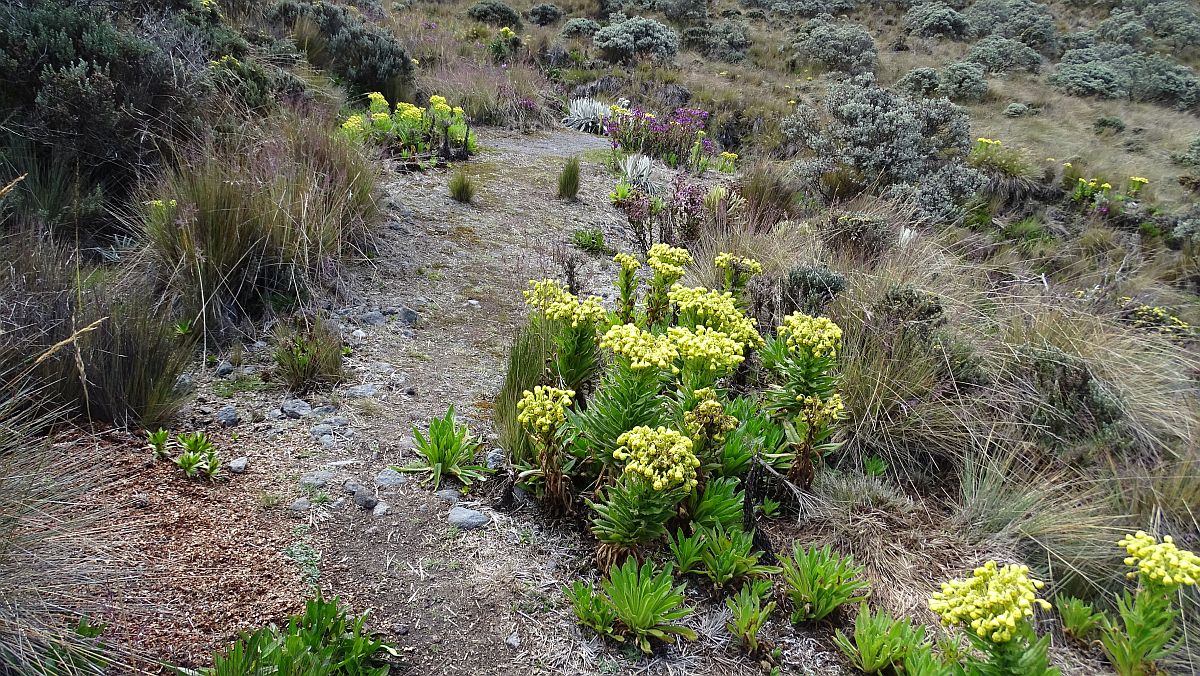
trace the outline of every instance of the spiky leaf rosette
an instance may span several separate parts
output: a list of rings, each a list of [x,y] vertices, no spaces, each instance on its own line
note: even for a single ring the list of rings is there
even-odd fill
[[[614,546],[605,549],[615,551],[609,558],[632,551],[647,543],[660,539],[666,535],[666,523],[676,514],[676,507],[685,495],[681,489],[656,490],[638,477],[627,476],[598,495],[598,501],[587,501],[588,506],[596,512],[592,520],[592,532],[602,544]]]
[[[662,398],[658,396],[663,382],[663,375],[655,369],[634,369],[616,363],[606,374],[586,410],[580,411],[572,409],[566,412],[569,427],[575,439],[572,450],[579,462],[589,465],[589,469],[595,476],[603,467],[615,464],[612,455],[620,446],[618,438],[628,430],[641,426],[656,427],[667,423],[668,417]]]
[[[683,605],[686,585],[674,586],[670,564],[661,572],[656,571],[652,562],[646,562],[639,567],[636,561],[628,559],[623,566],[613,569],[608,580],[601,583],[621,624],[643,652],[649,654],[651,650],[650,638],[673,644],[677,636],[695,640],[696,632],[676,622],[692,613],[693,609]]]

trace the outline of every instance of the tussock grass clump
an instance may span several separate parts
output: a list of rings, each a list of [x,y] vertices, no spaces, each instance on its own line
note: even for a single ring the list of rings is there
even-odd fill
[[[320,386],[338,382],[343,379],[343,344],[340,334],[329,322],[319,318],[307,319],[281,325],[276,337],[277,344],[274,355],[279,375],[293,392],[303,392]]]
[[[746,170],[739,189],[739,194],[747,201],[743,208],[744,219],[752,232],[761,232],[769,230],[777,224],[793,215],[797,209],[798,187],[784,166],[769,162],[760,162],[753,165]]]
[[[510,462],[517,465],[530,463],[537,457],[536,450],[518,419],[517,403],[521,400],[524,392],[542,384],[546,377],[548,365],[554,354],[554,346],[549,327],[544,323],[527,325],[517,336],[513,342],[509,355],[505,378],[496,397],[493,409],[494,423],[499,436],[498,443],[508,454]]]
[[[112,585],[130,579],[132,556],[118,545],[129,521],[115,518],[113,503],[90,500],[87,495],[110,479],[109,461],[83,444],[57,448],[39,435],[58,419],[35,412],[42,399],[35,381],[21,377],[38,355],[32,353],[27,359],[0,363],[0,672],[18,674],[69,674],[102,673],[108,668],[124,671],[121,651],[105,644],[95,618],[128,609],[113,608]]]
[[[449,194],[455,201],[466,204],[472,203],[477,191],[477,187],[473,178],[468,174],[464,168],[459,167],[450,178],[448,186]]]
[[[261,128],[247,126],[236,141],[212,140],[202,147],[200,156],[171,170],[147,192],[142,213],[135,218],[150,260],[162,284],[178,296],[189,313],[206,333],[221,333],[245,318],[258,316],[267,305],[296,305],[320,287],[336,287],[342,257],[368,245],[367,227],[377,216],[376,189],[380,168],[362,147],[331,132],[326,120],[288,114]]]
[[[565,163],[558,176],[557,187],[557,195],[558,199],[576,201],[580,182],[580,161],[578,157],[571,157]]]
[[[62,407],[91,419],[121,425],[150,426],[166,422],[178,410],[183,398],[175,383],[192,357],[194,343],[191,337],[177,335],[173,317],[131,281],[114,279],[105,269],[82,265],[79,254],[17,238],[0,244],[0,251],[9,262],[0,272],[0,366],[26,357],[32,360],[17,372],[39,391],[41,402],[48,408]]]

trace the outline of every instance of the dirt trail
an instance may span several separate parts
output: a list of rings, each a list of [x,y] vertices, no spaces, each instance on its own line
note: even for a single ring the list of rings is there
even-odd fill
[[[448,198],[446,171],[398,175],[388,181],[391,221],[379,244],[378,255],[358,271],[350,286],[362,293],[355,307],[341,309],[346,316],[403,306],[416,310],[420,317],[411,328],[398,321],[366,327],[350,361],[358,384],[381,384],[376,398],[347,400],[343,407],[356,412],[356,441],[370,455],[344,473],[369,485],[382,467],[413,461],[410,429],[453,406],[492,450],[488,404],[501,384],[508,345],[525,314],[521,293],[529,279],[556,273],[552,250],[568,241],[571,231],[604,214],[610,225],[617,223],[603,203],[565,203],[552,198],[557,174],[566,156],[608,147],[602,138],[563,131],[532,137],[484,131],[485,152],[466,166],[480,186],[475,205],[462,205]],[[388,503],[388,512],[380,517],[352,506],[325,510],[314,519],[313,543],[321,553],[321,588],[347,601],[356,611],[371,609],[374,625],[387,631],[411,674],[595,673],[596,666],[571,646],[580,636],[558,609],[560,586],[571,572],[563,567],[587,555],[569,535],[544,531],[533,507],[503,515],[464,497],[459,505],[479,509],[493,520],[480,530],[460,531],[446,523],[451,503],[416,484],[417,476],[398,488],[379,487],[377,496]],[[611,180],[594,167],[585,170],[581,195],[604,196]],[[608,263],[590,259],[584,279],[601,276]]]

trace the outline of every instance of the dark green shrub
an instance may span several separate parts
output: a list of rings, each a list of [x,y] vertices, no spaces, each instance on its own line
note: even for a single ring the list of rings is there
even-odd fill
[[[701,3],[690,0],[659,0],[658,5],[667,20],[680,25],[691,25],[707,23],[708,18],[707,3]]]
[[[1033,73],[1038,72],[1041,64],[1041,56],[1031,48],[1019,41],[996,35],[983,38],[971,48],[963,60],[969,62],[981,64],[987,73],[1004,73],[1016,70],[1023,70]]]
[[[1007,117],[1012,118],[1023,117],[1028,115],[1034,110],[1026,104],[1018,102],[1008,104],[1002,113]]]
[[[967,19],[978,35],[997,35],[1017,40],[1036,50],[1046,53],[1053,50],[1057,41],[1054,17],[1046,6],[1032,0],[977,0],[965,12]]]
[[[666,60],[673,58],[678,51],[679,37],[675,31],[663,23],[643,17],[633,17],[604,27],[595,33],[593,40],[595,47],[600,50],[606,60],[615,63],[629,62],[644,58],[652,58]]]
[[[328,70],[356,93],[382,92],[391,101],[403,100],[412,87],[413,67],[410,57],[392,34],[340,5],[312,0],[279,0],[268,14],[269,18],[292,29],[296,41],[314,65]]]
[[[909,31],[916,35],[923,37],[945,37],[957,40],[963,39],[971,33],[971,26],[964,15],[952,8],[941,2],[925,2],[913,6],[905,15],[905,24]]]
[[[953,100],[974,101],[980,100],[986,95],[988,88],[983,66],[977,63],[965,62],[954,62],[947,65],[940,74],[939,93]]]
[[[1049,82],[1066,93],[1075,96],[1089,97],[1093,96],[1106,99],[1125,98],[1128,93],[1119,74],[1107,64],[1098,62],[1080,63],[1067,63],[1063,62],[1050,78]]]
[[[22,153],[40,174],[68,170],[70,194],[120,199],[128,192],[138,171],[156,162],[167,141],[198,129],[212,87],[206,63],[217,54],[206,51],[213,23],[195,11],[169,13],[153,35],[143,36],[131,31],[143,30],[137,23],[131,28],[118,24],[118,16],[96,4],[51,0],[33,3],[7,3],[0,13],[0,109],[5,110],[5,128],[19,129],[24,145]],[[200,52],[180,57],[160,45],[176,43],[197,44]],[[82,223],[84,238],[113,225],[111,219]],[[21,189],[31,201],[46,202],[54,200],[33,193],[40,187],[32,180]]]
[[[464,168],[459,167],[451,177],[448,184],[449,194],[454,200],[465,204],[469,204],[473,201],[477,189],[474,181]]]
[[[551,25],[561,19],[564,15],[563,10],[554,4],[549,3],[537,4],[529,10],[528,15],[531,22],[536,25],[541,26]]]
[[[1124,132],[1127,127],[1121,118],[1114,116],[1103,116],[1094,121],[1093,128],[1096,134],[1114,133],[1113,134]]]
[[[568,20],[562,27],[561,34],[564,38],[573,38],[582,37],[591,38],[601,28],[600,24],[591,19],[577,17]]]
[[[685,29],[682,34],[683,43],[688,47],[694,49],[707,57],[733,63],[742,62],[752,44],[748,27],[744,22],[724,20],[711,25],[696,26]]]
[[[506,26],[515,30],[521,27],[520,15],[512,8],[499,0],[481,0],[470,7],[467,12],[468,16],[474,20],[497,27],[502,27]]]
[[[558,177],[557,186],[557,196],[560,199],[576,201],[579,188],[580,178],[580,162],[578,157],[571,157],[565,163]]]
[[[1189,145],[1187,150],[1173,157],[1175,161],[1185,166],[1200,167],[1200,135],[1198,135]]]
[[[852,11],[856,6],[855,0],[742,0],[742,5],[746,7],[771,10],[775,14],[808,18],[819,16],[825,14],[837,16]]]
[[[790,65],[794,70],[806,64],[813,64],[828,69],[854,74],[874,71],[878,64],[877,52],[870,34],[863,26],[849,22],[834,21],[830,16],[824,15],[810,20],[796,30],[791,49]]]
[[[940,80],[937,70],[930,67],[920,67],[911,71],[896,82],[894,86],[897,90],[917,96],[924,97],[932,97],[938,95]]]
[[[343,342],[338,330],[321,318],[303,318],[294,322],[285,322],[277,329],[274,356],[278,374],[292,392],[303,392],[338,382],[343,379]]]
[[[800,311],[811,315],[820,315],[831,301],[846,288],[846,280],[844,276],[825,267],[799,266],[790,270],[787,275],[781,282],[782,294],[784,305],[782,314],[786,315],[796,311]]]

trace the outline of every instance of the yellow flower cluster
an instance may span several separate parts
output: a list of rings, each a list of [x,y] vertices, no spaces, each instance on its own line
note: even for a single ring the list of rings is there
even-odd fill
[[[565,411],[573,403],[574,391],[539,385],[532,390],[525,390],[522,397],[517,403],[518,422],[526,428],[545,434],[549,434],[565,421]]]
[[[802,414],[809,425],[816,428],[827,426],[842,417],[845,407],[840,394],[835,393],[827,399],[823,400],[815,396],[798,396],[797,401],[801,403],[803,408]]]
[[[935,592],[929,603],[930,610],[939,615],[944,625],[967,624],[976,635],[996,643],[1003,643],[1012,639],[1020,623],[1033,616],[1035,605],[1049,610],[1050,604],[1036,596],[1038,590],[1044,587],[1044,582],[1029,578],[1027,566],[1010,565],[999,568],[995,561],[989,561],[983,566],[975,569],[972,577],[943,583],[940,592]]]
[[[397,105],[394,115],[396,119],[410,126],[415,125],[420,123],[424,117],[425,109],[406,102],[402,102]]]
[[[640,268],[641,264],[636,257],[627,253],[619,253],[614,256],[613,261],[617,263],[627,272],[633,272]]]
[[[505,40],[509,40],[516,37],[516,33],[508,26],[503,26],[499,32],[500,38]]]
[[[687,250],[670,246],[663,243],[659,243],[652,246],[648,253],[647,263],[656,273],[666,280],[666,284],[670,285],[684,275],[684,266],[689,265],[693,262],[693,258]]]
[[[661,426],[655,430],[643,425],[621,434],[617,441],[620,446],[613,454],[614,459],[626,462],[624,473],[644,477],[656,491],[671,487],[680,486],[689,491],[697,485],[696,470],[701,463],[692,451],[693,441],[678,432]]]
[[[668,336],[654,334],[642,330],[634,324],[624,324],[611,327],[601,339],[600,346],[630,360],[632,368],[639,369],[654,367],[662,369],[670,367],[679,354],[676,347]]]
[[[720,253],[714,260],[714,264],[718,269],[727,270],[738,268],[750,275],[757,275],[762,273],[763,269],[760,262],[752,258],[736,256],[730,253]]]
[[[1192,326],[1178,316],[1173,314],[1163,307],[1153,306],[1143,304],[1133,310],[1133,324],[1138,327],[1154,329],[1163,334],[1185,334],[1189,332]],[[1123,302],[1128,302],[1133,299],[1123,299]]]
[[[390,115],[385,112],[376,112],[371,114],[371,119],[373,123],[382,122],[390,119]]]
[[[1129,556],[1124,560],[1125,565],[1137,567],[1137,573],[1129,573],[1130,578],[1140,574],[1146,578],[1167,586],[1194,586],[1200,578],[1200,557],[1188,550],[1181,550],[1175,545],[1172,536],[1164,536],[1161,544],[1152,536],[1141,530],[1135,534],[1126,536],[1118,542],[1118,546],[1125,548]]]
[[[701,365],[705,370],[726,372],[733,369],[744,360],[744,345],[725,334],[702,325],[697,327],[694,331],[685,327],[669,327],[667,334],[681,358],[688,362]]]
[[[727,151],[720,152],[720,158],[727,161],[732,162],[738,160],[739,154]]]
[[[685,287],[676,283],[668,293],[669,300],[677,307],[681,315],[685,314],[695,318],[696,322],[721,332],[738,342],[753,348],[760,347],[764,342],[755,327],[755,321],[747,317],[737,306],[731,292],[711,291],[704,287]]]
[[[606,317],[606,313],[601,305],[598,297],[579,298],[572,294],[558,281],[549,279],[529,281],[531,289],[524,292],[527,305],[541,311],[551,320],[570,320],[572,327],[577,327],[582,323],[598,323]]]
[[[351,132],[356,132],[361,131],[365,128],[364,119],[364,115],[356,115],[349,116],[341,125],[341,129]]]
[[[829,357],[836,357],[840,349],[842,336],[842,329],[826,317],[814,317],[797,312],[786,317],[778,330],[778,335],[786,340],[789,350],[794,351],[804,351],[816,358]]]
[[[430,106],[436,115],[445,116],[452,114],[452,109],[449,105],[445,97],[438,95],[432,95],[429,100]]]
[[[1112,186],[1110,183],[1106,182],[1100,186],[1102,190],[1111,190]]]
[[[526,304],[531,307],[546,312],[549,308],[562,303],[573,297],[560,281],[550,279],[529,280],[530,289],[523,292]]]
[[[983,137],[977,138],[977,142],[982,145],[989,146],[998,146],[1002,145],[1002,141]]]
[[[724,441],[726,433],[736,428],[738,421],[736,417],[726,414],[723,407],[712,388],[703,388],[694,392],[698,402],[693,409],[684,414],[684,424],[690,435],[694,438],[705,437],[719,443]]]
[[[379,92],[370,92],[367,96],[369,102],[368,107],[372,112],[381,112],[388,111],[390,107],[389,103],[384,95]]]
[[[1138,184],[1143,186],[1148,184],[1150,182],[1147,178],[1135,176],[1131,176],[1129,179],[1131,183]]]

